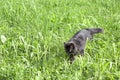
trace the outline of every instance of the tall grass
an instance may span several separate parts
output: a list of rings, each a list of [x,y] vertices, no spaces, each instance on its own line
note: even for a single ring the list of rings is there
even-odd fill
[[[0,60],[0,80],[119,80],[120,78],[120,36],[119,32],[120,32],[120,4],[119,0],[1,0],[0,3]],[[64,50],[63,43],[68,40],[79,30],[83,28],[87,28],[90,27],[100,27],[104,29],[104,34],[99,34],[95,36],[93,41],[88,41],[87,44],[84,57],[77,56],[73,64],[69,64],[68,57]]]

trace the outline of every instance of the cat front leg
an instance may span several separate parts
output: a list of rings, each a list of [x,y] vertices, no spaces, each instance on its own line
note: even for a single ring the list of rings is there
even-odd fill
[[[75,59],[73,54],[72,53],[69,57],[70,63],[72,64]]]
[[[80,49],[79,52],[81,56],[84,56],[84,49]]]

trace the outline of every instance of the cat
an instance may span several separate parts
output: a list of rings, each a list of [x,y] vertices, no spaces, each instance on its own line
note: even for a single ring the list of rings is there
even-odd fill
[[[93,39],[94,34],[98,33],[102,33],[103,31],[103,29],[101,28],[85,28],[87,29],[83,29],[77,32],[68,42],[64,42],[64,47],[66,52],[69,56],[70,62],[72,63],[73,62],[75,58],[73,57],[78,54],[79,54],[83,56],[84,55],[84,51],[86,43],[87,38],[91,40],[92,39]]]

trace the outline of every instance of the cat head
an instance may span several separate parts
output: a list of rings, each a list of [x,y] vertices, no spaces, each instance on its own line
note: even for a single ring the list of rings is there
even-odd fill
[[[75,50],[76,46],[75,48],[75,43],[73,42],[64,42],[64,46],[65,50],[68,55],[75,53],[76,49]]]

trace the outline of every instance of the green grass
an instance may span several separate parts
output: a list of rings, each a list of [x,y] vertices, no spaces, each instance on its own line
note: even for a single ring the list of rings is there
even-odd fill
[[[0,0],[0,57],[0,80],[120,80],[120,0]],[[88,41],[87,44],[84,57],[77,57],[73,64],[69,64],[68,57],[64,50],[63,43],[68,40],[79,30],[83,28],[87,28],[89,27],[100,27],[104,29],[104,33],[96,35],[95,36],[93,41]]]

